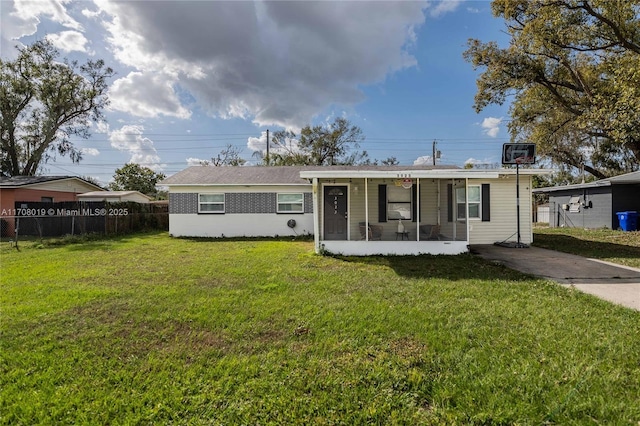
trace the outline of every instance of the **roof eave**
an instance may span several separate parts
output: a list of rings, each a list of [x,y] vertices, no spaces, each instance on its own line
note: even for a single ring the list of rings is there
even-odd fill
[[[309,186],[309,183],[302,182],[298,183],[169,183],[162,182],[158,183],[159,186],[176,187],[193,187],[204,186],[208,187],[215,186]]]
[[[448,169],[410,170],[379,171],[373,170],[323,170],[301,171],[300,176],[305,179],[320,178],[406,178],[428,178],[449,179],[472,178],[485,178],[496,179],[501,176],[510,175],[516,175],[516,169],[497,169],[481,170],[459,169]],[[554,171],[546,169],[520,169],[519,173],[523,175],[531,175],[550,174]]]

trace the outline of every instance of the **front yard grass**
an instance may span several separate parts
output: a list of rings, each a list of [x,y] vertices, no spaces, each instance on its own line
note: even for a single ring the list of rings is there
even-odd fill
[[[54,424],[472,424],[596,424],[637,425],[640,420],[640,313],[512,271],[471,255],[443,256],[340,258],[314,255],[309,241],[254,241],[174,239],[163,232],[59,245],[22,242],[20,253],[5,243],[0,248],[0,303],[1,313],[0,364],[0,424],[15,425]]]
[[[534,227],[534,245],[539,247],[546,248],[611,262],[633,267],[640,268],[640,231],[625,232],[617,230],[600,229],[564,228]]]

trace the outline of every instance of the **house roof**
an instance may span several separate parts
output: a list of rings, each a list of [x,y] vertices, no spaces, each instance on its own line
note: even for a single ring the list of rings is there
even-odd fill
[[[192,166],[165,179],[157,184],[166,186],[181,185],[244,185],[251,184],[272,185],[276,184],[295,185],[309,185],[308,181],[300,178],[300,171],[305,168],[298,166],[266,167],[256,166],[227,166],[223,167],[207,166]]]
[[[515,168],[503,169],[462,169],[456,166],[366,166],[364,167],[338,168],[326,167],[311,169],[306,169],[301,172],[301,177],[308,179],[311,178],[387,178],[452,179],[478,178],[491,179],[496,179],[502,176],[516,175],[517,171]],[[522,175],[550,174],[551,170],[521,168],[518,172]]]
[[[532,190],[533,193],[546,193],[567,190],[576,190],[601,187],[605,187],[613,185],[630,184],[640,184],[640,171],[638,171],[612,177],[582,184],[578,184],[558,186],[541,188],[537,188]]]
[[[515,175],[516,169],[491,169],[487,170],[469,169],[462,169],[456,166],[437,165],[433,166],[381,166],[366,165],[362,166],[275,166],[271,167],[257,166],[224,167],[204,166],[192,166],[159,182],[158,185],[175,186],[210,185],[310,185],[308,180],[315,177],[322,178],[390,178],[397,177],[432,178],[497,178],[503,175]],[[521,169],[520,173],[525,175],[538,174],[545,174],[550,171],[539,169]]]
[[[10,177],[0,176],[0,188],[12,189],[26,187],[54,182],[56,181],[69,180],[76,180],[81,182],[84,184],[94,187],[98,190],[103,190],[99,186],[75,176],[14,176]]]
[[[152,198],[138,191],[94,191],[85,193],[77,195],[79,199],[84,198],[100,197],[101,198],[122,198],[126,197],[130,195],[134,195],[141,196],[150,200],[153,199]]]

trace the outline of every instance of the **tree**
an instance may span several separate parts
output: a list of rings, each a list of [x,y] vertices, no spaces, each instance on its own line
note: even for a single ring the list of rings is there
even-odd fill
[[[200,164],[206,166],[212,165],[217,167],[222,166],[240,166],[244,165],[247,161],[240,157],[241,149],[230,144],[228,144],[216,157],[212,157],[210,161],[208,160],[201,161]]]
[[[166,176],[162,173],[156,173],[151,169],[135,163],[128,163],[121,168],[117,169],[113,177],[115,179],[109,185],[109,189],[116,191],[138,191],[152,197],[156,196],[158,192],[156,185],[159,181],[163,180]]]
[[[512,97],[510,130],[512,141],[529,141],[537,144],[538,153],[551,159],[554,163],[585,171],[599,178],[637,169],[640,164],[640,87],[640,20],[637,12],[640,1],[636,0],[493,0],[492,7],[494,15],[505,19],[511,42],[508,48],[499,48],[495,42],[484,43],[471,39],[463,56],[477,68],[485,69],[476,82],[478,86],[474,107],[478,113],[490,104],[502,104]]]
[[[299,135],[291,131],[282,130],[274,133],[271,144],[277,150],[264,160],[267,165],[351,165],[365,163],[369,157],[366,151],[351,151],[359,148],[359,143],[365,140],[361,130],[358,126],[353,125],[345,118],[337,117],[334,122],[326,125],[306,126],[301,130]]]
[[[102,110],[108,104],[107,91],[107,80],[115,73],[100,60],[89,61],[79,67],[76,61],[58,61],[59,52],[50,42],[43,40],[21,49],[18,58],[14,61],[0,60],[0,144],[2,151],[0,162],[0,171],[4,176],[35,175],[45,163],[54,158],[56,154],[69,156],[73,162],[79,162],[82,158],[80,151],[74,147],[70,137],[88,138],[90,121],[102,119]]]
[[[102,186],[99,181],[95,178],[91,176],[81,176],[81,180],[82,179],[97,186],[102,187]]]
[[[381,161],[381,164],[387,166],[395,166],[400,164],[396,157],[395,156],[391,156],[386,159]]]

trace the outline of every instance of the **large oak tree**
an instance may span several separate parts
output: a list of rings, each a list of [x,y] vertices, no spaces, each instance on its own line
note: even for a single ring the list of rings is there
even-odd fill
[[[263,159],[266,165],[352,165],[366,163],[368,158],[367,151],[358,151],[359,145],[365,139],[360,128],[352,124],[346,119],[342,117],[336,117],[332,123],[313,126],[307,125],[297,134],[291,131],[279,131],[274,134],[270,144],[276,151]]]
[[[511,98],[511,120],[509,127],[513,141],[526,141],[536,143],[540,154],[569,169],[581,168],[599,178],[636,169],[640,166],[640,0],[494,0],[491,5],[494,16],[504,18],[511,41],[508,47],[502,48],[496,43],[470,40],[464,58],[483,71],[477,81],[478,90],[475,99],[475,109],[479,112],[490,104],[502,104]]]
[[[0,60],[0,173],[7,176],[26,175],[36,175],[42,166],[57,155],[68,155],[74,163],[81,160],[81,153],[72,143],[71,137],[89,138],[90,121],[102,119],[102,110],[107,104],[108,79],[113,75],[113,70],[105,65],[103,60],[89,61],[81,65],[74,61],[59,60],[59,51],[48,41],[42,40],[21,49],[18,58],[12,61]]]

